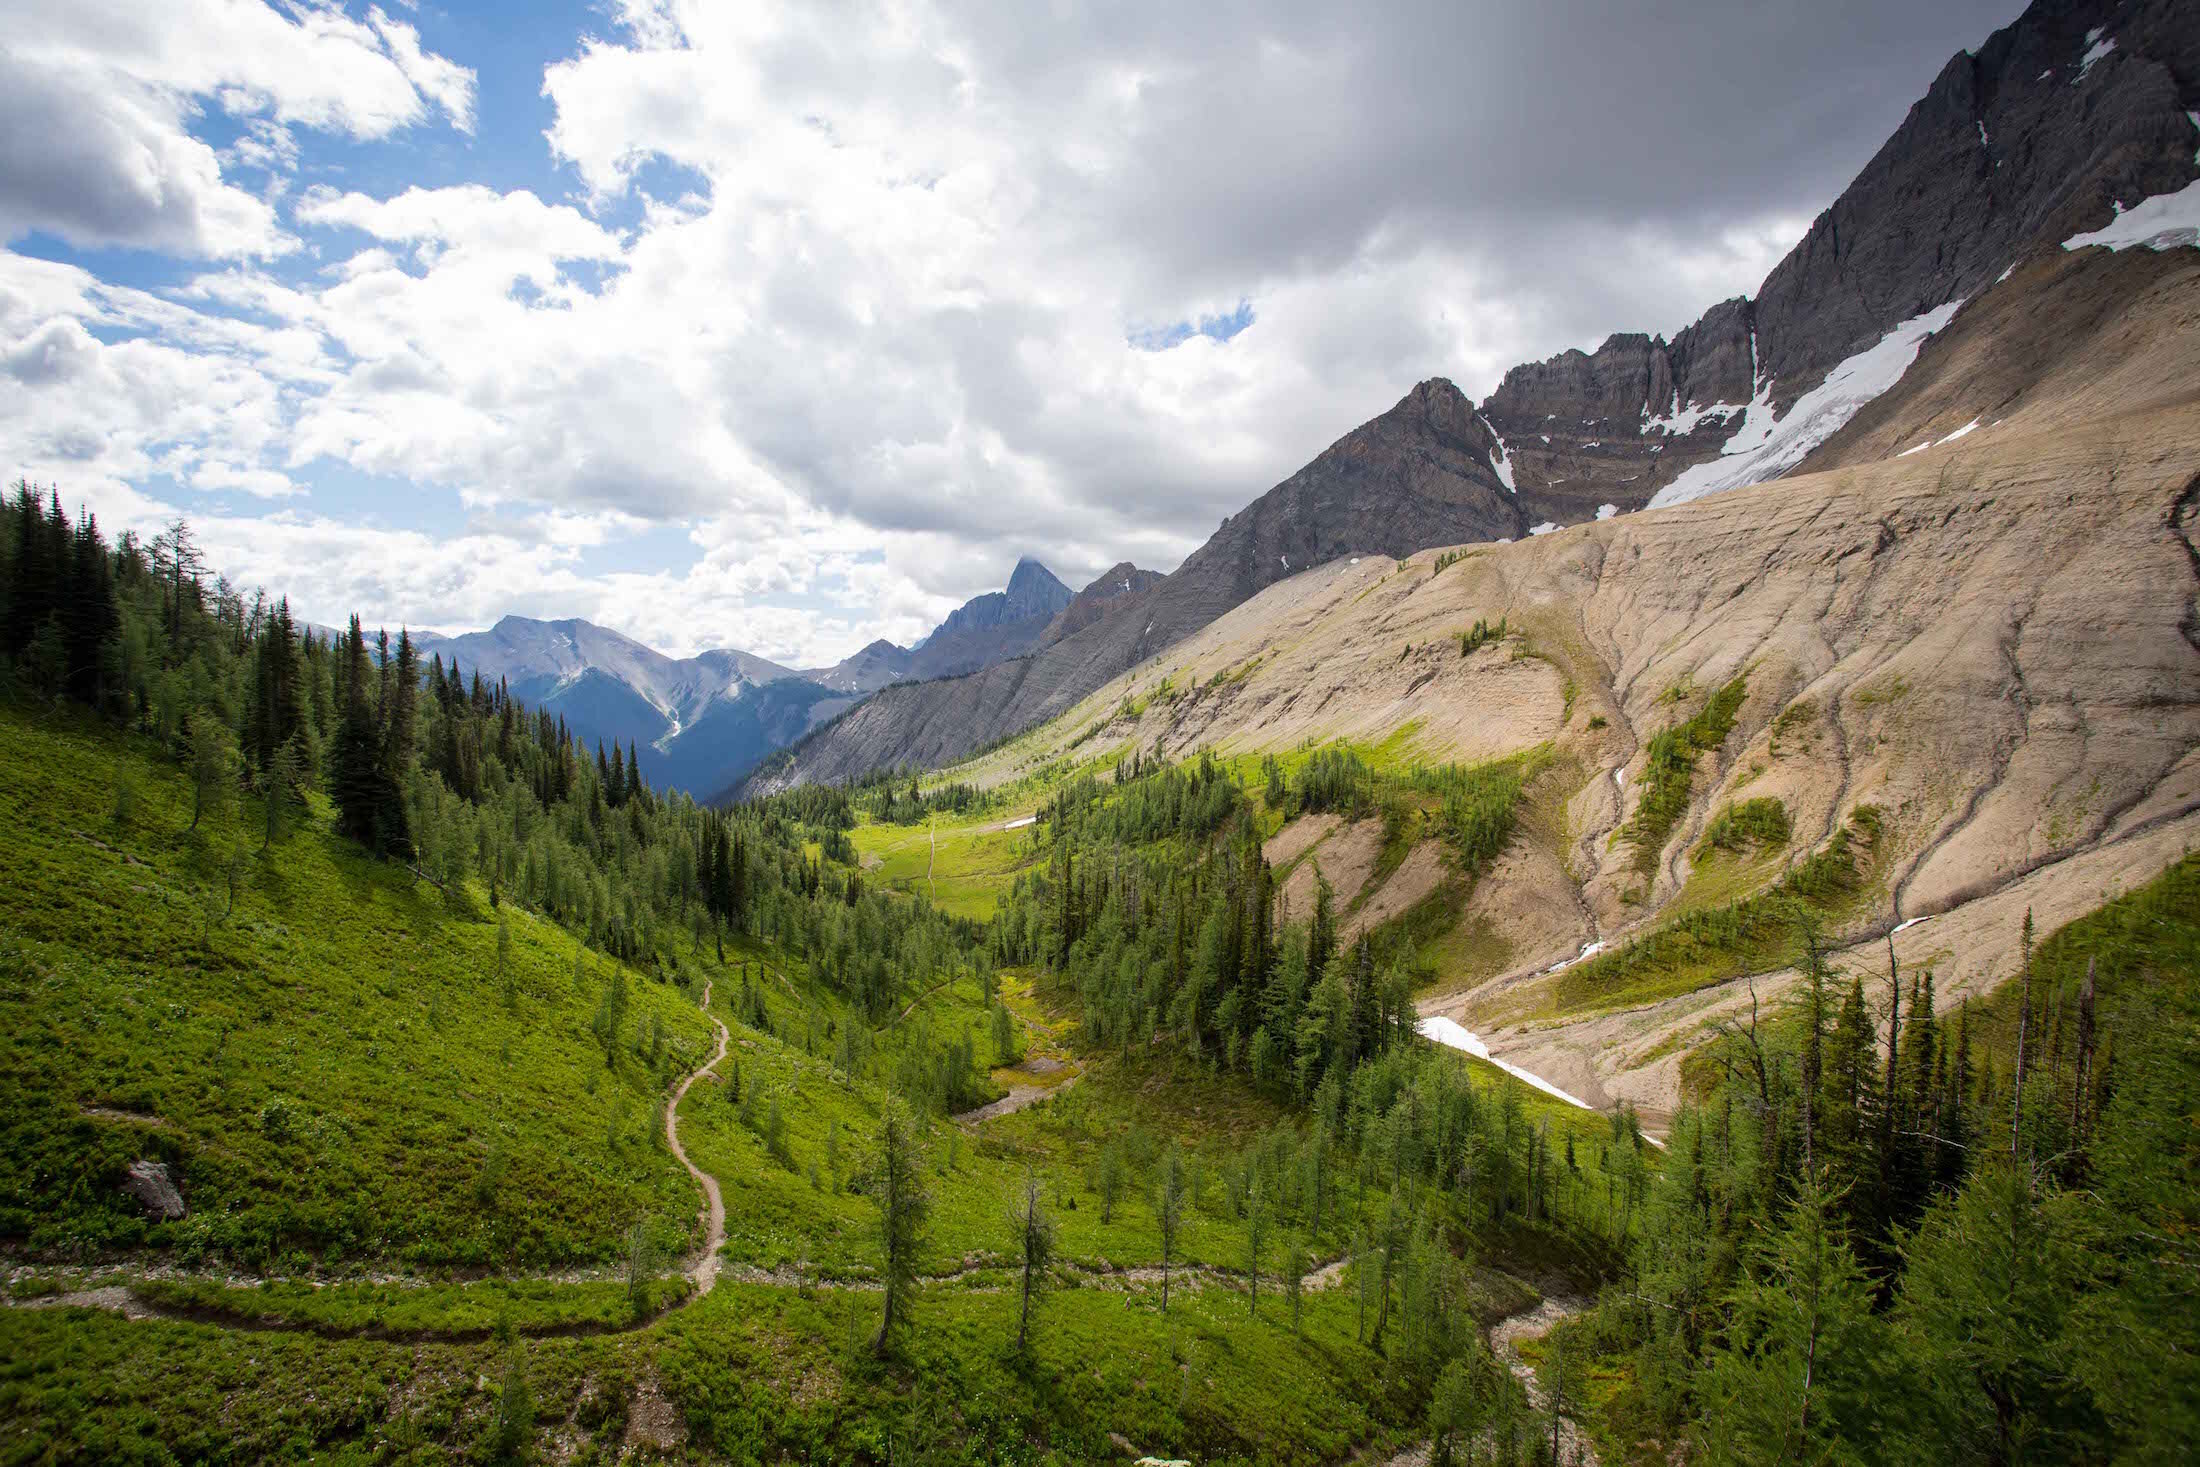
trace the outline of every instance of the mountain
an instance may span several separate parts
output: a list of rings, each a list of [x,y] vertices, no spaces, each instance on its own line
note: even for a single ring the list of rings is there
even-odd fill
[[[760,759],[808,732],[849,704],[845,693],[804,679],[785,667],[744,652],[722,649],[675,660],[623,635],[582,620],[543,621],[509,615],[487,631],[448,637],[427,634],[418,638],[422,654],[508,684],[513,696],[562,718],[585,744],[633,746],[651,783],[706,797],[733,784]]]
[[[1932,340],[2021,266],[2144,200],[2178,196],[2200,176],[2200,33],[2184,0],[2040,0],[1976,51],[1953,57],[1895,132],[1751,297],[1722,302],[1673,338],[1614,334],[1593,353],[1574,351],[1512,369],[1478,410],[1451,383],[1433,379],[1232,519],[1138,605],[1116,608],[1027,657],[943,684],[889,690],[758,772],[756,790],[848,777],[874,767],[938,765],[1049,717],[1288,574],[1349,553],[1398,555],[1429,545],[1520,536],[1752,484],[1827,462],[1826,447],[1913,368]]]
[[[1051,645],[1085,628],[1111,612],[1122,608],[1143,597],[1165,578],[1159,573],[1142,569],[1127,561],[1118,563],[1086,586],[1051,620],[1039,639],[1041,645]]]
[[[1535,519],[1568,523],[1758,481],[1793,470],[1860,407],[1899,378],[1922,339],[2030,254],[2050,249],[2140,199],[2174,193],[2199,177],[2192,110],[2200,104],[2200,33],[2184,0],[2044,2],[1979,47],[1953,57],[1880,150],[1764,281],[1755,296],[1722,302],[1674,338],[1614,334],[1591,355],[1576,350],[1511,370],[1481,409],[1504,443],[1523,504]]]
[[[1131,581],[1109,607],[1105,579],[1089,589],[1081,624],[1027,657],[1002,662],[965,677],[885,688],[764,769],[750,782],[754,792],[856,775],[878,767],[942,763],[1047,718],[1261,590],[1315,565],[1355,552],[1401,555],[1426,544],[1515,537],[1527,531],[1521,510],[1491,462],[1496,440],[1455,385],[1435,379],[1415,387],[1391,410],[1345,435],[1305,467],[1231,518],[1176,571],[1139,589],[1127,566],[1117,582]]]
[[[799,676],[841,693],[861,695],[908,677],[912,655],[909,650],[885,639],[878,639],[833,666],[800,671]]]
[[[1749,935],[1791,898],[1814,908],[1835,971],[1884,976],[1889,942],[1904,973],[1932,971],[1941,1007],[1980,1001],[2019,969],[2027,913],[2044,933],[2146,885],[2200,844],[2200,248],[2042,251],[1953,316],[1899,381],[1824,443],[1812,468],[1787,478],[1510,543],[1336,560],[1265,589],[1006,745],[951,767],[946,777],[986,789],[1094,752],[1161,754],[1187,768],[1196,750],[1281,759],[1336,739],[1397,750],[1397,765],[1512,765],[1527,774],[1517,830],[1479,873],[1455,861],[1444,826],[1304,814],[1268,841],[1282,904],[1302,920],[1312,900],[1315,860],[1333,886],[1340,938],[1404,939],[1426,987],[1421,1013],[1466,1026],[1492,1054],[1598,1107],[1629,1100],[1654,1124],[1681,1101],[1683,1058],[1723,1022],[1775,1011],[1792,983],[1793,942]],[[1746,808],[1771,822],[1763,843],[1719,834]],[[1659,739],[1692,728],[1680,777]],[[1461,639],[1478,621],[1507,631],[1482,646]]]
[[[1024,654],[1041,643],[1054,619],[1075,599],[1069,589],[1036,559],[1019,559],[1004,590],[981,594],[956,609],[936,628],[907,650],[886,640],[875,641],[835,666],[799,674],[836,691],[863,694],[896,682],[929,680],[969,673]]]
[[[920,651],[941,639],[959,637],[1037,620],[1043,623],[1069,604],[1073,593],[1043,565],[1027,557],[1019,560],[1004,591],[983,594],[969,601],[948,616],[935,631],[917,646]]]

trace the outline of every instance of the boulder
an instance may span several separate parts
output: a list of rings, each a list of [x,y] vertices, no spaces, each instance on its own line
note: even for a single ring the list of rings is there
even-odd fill
[[[120,1190],[137,1201],[149,1217],[163,1221],[175,1221],[187,1215],[187,1207],[165,1164],[143,1158],[129,1164]]]

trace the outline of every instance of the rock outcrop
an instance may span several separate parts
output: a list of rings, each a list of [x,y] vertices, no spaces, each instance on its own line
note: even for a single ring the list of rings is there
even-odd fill
[[[1952,58],[1889,139],[1749,299],[1723,302],[1672,340],[1614,335],[1592,356],[1575,351],[1512,370],[1482,410],[1508,447],[1523,503],[1533,518],[1565,524],[1594,518],[1602,505],[1636,510],[1686,469],[1720,454],[1755,398],[1763,420],[1787,411],[1835,368],[1902,324],[1952,302],[1974,298],[2021,260],[2109,219],[2116,207],[2181,188],[2200,174],[2200,25],[2184,0],[2040,0],[1978,49]]]
[[[165,1163],[140,1158],[130,1163],[124,1174],[120,1189],[141,1207],[149,1218],[159,1221],[175,1221],[187,1216],[187,1208],[180,1192],[172,1180]]]

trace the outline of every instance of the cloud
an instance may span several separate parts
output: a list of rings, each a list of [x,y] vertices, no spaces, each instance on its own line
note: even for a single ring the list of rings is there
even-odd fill
[[[324,466],[418,487],[420,523],[460,503],[468,528],[437,541],[391,495],[377,524],[223,500],[216,534],[239,570],[326,608],[441,626],[481,625],[510,609],[593,617],[677,651],[720,641],[822,662],[880,634],[910,637],[1033,552],[1075,586],[1124,557],[1166,570],[1234,511],[1430,374],[1484,394],[1508,366],[1625,330],[1676,331],[1716,300],[1751,289],[1892,128],[1956,45],[1978,43],[2016,0],[1594,4],[1409,3],[1347,12],[1306,2],[1060,7],[1041,26],[998,8],[899,0],[843,7],[618,0],[605,34],[553,41],[537,184],[308,188],[286,216],[222,178],[223,160],[194,135],[194,105],[242,123],[232,165],[281,172],[325,135],[391,139],[430,121],[475,128],[474,77],[384,11],[107,1],[37,14],[2,63],[75,85],[84,197],[0,146],[0,225],[234,262],[156,296],[0,260],[0,423],[22,466],[145,496],[147,483],[314,486]]]
[[[73,0],[67,5],[8,0],[0,8],[7,44],[0,48],[0,241],[42,231],[84,246],[126,246],[199,259],[273,258],[297,248],[269,203],[223,178],[221,155],[191,130],[202,109],[210,105],[242,125],[230,156],[239,166],[286,174],[298,157],[294,127],[361,139],[380,139],[439,114],[462,132],[472,129],[475,73],[420,48],[417,31],[373,9],[364,23],[329,5],[303,3],[280,10],[253,0],[166,0],[153,6],[125,0]]]

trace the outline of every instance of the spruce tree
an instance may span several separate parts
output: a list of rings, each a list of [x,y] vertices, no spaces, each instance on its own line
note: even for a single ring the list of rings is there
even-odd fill
[[[1042,1206],[1041,1185],[1035,1171],[1026,1167],[1020,1196],[1009,1208],[1009,1220],[1015,1232],[1021,1275],[1016,1348],[1020,1351],[1026,1347],[1030,1317],[1036,1293],[1041,1286],[1054,1249],[1054,1225]]]
[[[883,1357],[891,1350],[896,1327],[905,1322],[917,1274],[917,1257],[930,1204],[921,1173],[921,1161],[908,1112],[898,1099],[890,1099],[881,1114],[880,1154],[872,1189],[879,1211],[883,1305],[881,1325],[873,1343],[874,1352]]]
[[[1168,1148],[1155,1209],[1161,1245],[1162,1269],[1161,1307],[1165,1314],[1169,1302],[1171,1266],[1182,1223],[1186,1194],[1182,1153],[1179,1147],[1173,1144]]]

